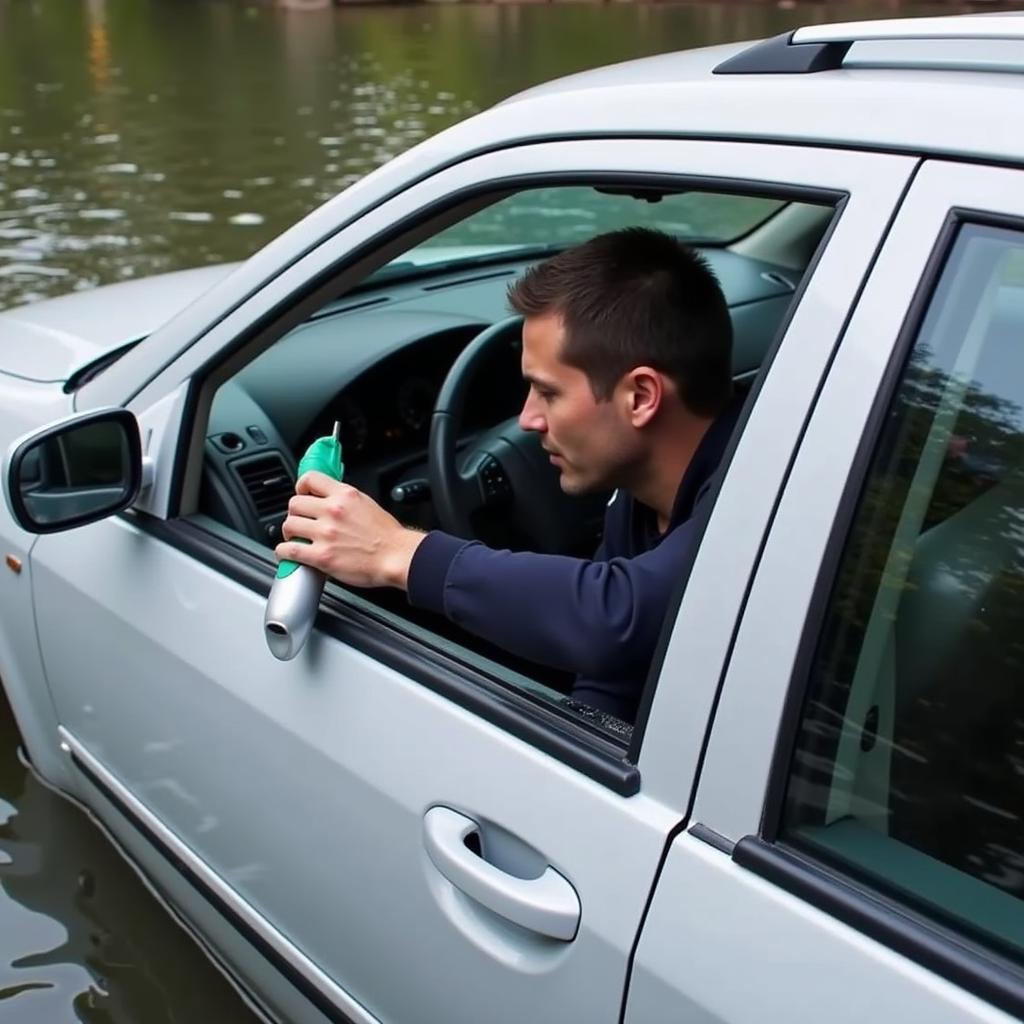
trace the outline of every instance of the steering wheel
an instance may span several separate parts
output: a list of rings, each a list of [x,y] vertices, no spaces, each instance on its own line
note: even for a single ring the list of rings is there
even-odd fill
[[[558,472],[541,446],[539,434],[519,428],[517,417],[505,420],[475,439],[472,450],[465,454],[457,452],[467,401],[475,376],[497,348],[513,344],[521,336],[522,318],[516,315],[486,328],[471,341],[453,363],[436,399],[431,421],[428,449],[428,474],[434,506],[443,531],[471,540],[475,535],[471,517],[485,507],[507,506],[520,533],[527,538],[533,551],[560,552],[576,549],[600,528],[606,495],[570,498],[561,490]]]

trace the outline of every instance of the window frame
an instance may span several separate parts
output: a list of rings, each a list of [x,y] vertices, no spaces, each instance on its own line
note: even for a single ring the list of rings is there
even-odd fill
[[[640,792],[640,775],[636,762],[665,653],[693,562],[720,487],[719,479],[700,514],[694,548],[666,612],[629,741],[623,742],[570,711],[558,711],[525,694],[512,683],[397,627],[388,614],[357,606],[337,586],[325,589],[316,625],[322,632],[395,669],[626,797]],[[717,194],[755,195],[831,206],[833,213],[815,253],[800,279],[755,380],[721,465],[726,471],[762,382],[844,209],[847,196],[839,191],[701,176],[654,173],[595,172],[586,174],[524,174],[459,190],[435,205],[423,208],[349,254],[326,279],[316,277],[272,323],[259,323],[197,372],[189,383],[179,442],[204,432],[210,403],[225,364],[233,366],[248,349],[268,349],[287,334],[298,310],[307,315],[333,287],[337,278],[363,263],[377,251],[394,249],[404,237],[457,210],[473,211],[480,198],[530,189],[603,184],[655,187],[703,186]],[[260,593],[268,593],[277,566],[270,551],[264,560],[182,511],[186,461],[196,458],[187,444],[180,443],[168,520],[127,512],[135,527],[185,552],[216,571]],[[363,304],[353,295],[352,309]],[[261,340],[269,333],[275,336],[269,343]]]
[[[794,754],[804,711],[814,683],[812,675],[844,557],[872,464],[907,364],[960,233],[966,225],[1018,231],[1024,244],[1024,216],[1006,215],[954,204],[948,211],[906,313],[877,390],[841,496],[815,580],[783,706],[772,758],[759,832],[739,838],[732,850],[733,861],[1009,1013],[1024,1017],[1024,966],[999,953],[995,948],[943,922],[938,913],[927,913],[890,895],[877,880],[859,877],[856,871],[788,842],[781,829]]]
[[[181,517],[185,473],[195,459],[198,423],[205,423],[204,392],[214,374],[250,345],[258,352],[262,338],[267,346],[338,291],[337,280],[400,235],[403,239],[414,226],[436,216],[439,208],[465,202],[475,193],[507,194],[512,188],[594,183],[658,184],[681,187],[826,203],[837,210],[849,194],[844,185],[808,184],[819,174],[793,171],[779,148],[751,142],[663,139],[648,144],[680,146],[680,157],[692,146],[706,165],[705,151],[722,151],[721,171],[704,169],[692,174],[658,171],[572,169],[568,171],[533,170],[485,179],[485,184],[447,191],[435,204],[425,204],[387,224],[387,229],[367,237],[322,271],[310,275],[274,304],[270,296],[281,295],[283,287],[270,291],[262,316],[250,316],[248,326],[214,350],[199,335],[156,375],[133,390],[129,404],[145,410],[155,391],[180,397],[182,427],[175,434],[173,486],[165,514],[132,514],[134,524],[259,592],[267,592],[275,568],[269,555],[265,560]],[[630,749],[586,728],[582,720],[554,714],[523,693],[486,687],[488,677],[417,639],[407,636],[340,600],[336,609],[325,601],[318,627],[445,696],[625,796],[640,789],[640,776],[634,755],[644,735],[639,716]],[[762,148],[775,155],[784,169],[780,179],[753,180],[734,171],[729,153]],[[831,236],[841,217],[834,217],[766,356],[754,394],[768,371]],[[666,613],[662,641],[656,652],[651,675],[660,675],[661,662],[678,614],[678,595]],[[897,159],[864,154],[864,194],[870,194],[883,160]],[[222,334],[235,317],[231,314],[213,326]],[[846,172],[834,173],[826,162],[827,178],[846,179]],[[821,162],[830,158],[827,152],[812,150]],[[648,683],[644,702],[649,706],[653,691]],[[178,366],[191,366],[184,380]],[[173,391],[162,381],[179,380]],[[860,167],[852,180],[860,183]],[[578,146],[578,141],[557,144]]]

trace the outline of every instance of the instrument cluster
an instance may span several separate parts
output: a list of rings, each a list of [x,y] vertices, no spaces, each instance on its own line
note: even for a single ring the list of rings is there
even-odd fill
[[[336,419],[341,425],[341,438],[346,466],[385,460],[427,447],[432,410],[449,369],[467,343],[479,332],[475,328],[463,328],[424,338],[400,352],[385,359],[345,387],[315,420],[301,445],[330,432]],[[518,412],[525,390],[521,375],[518,347],[511,346],[480,372],[478,379],[473,382],[472,397],[465,417],[467,430],[491,424]]]

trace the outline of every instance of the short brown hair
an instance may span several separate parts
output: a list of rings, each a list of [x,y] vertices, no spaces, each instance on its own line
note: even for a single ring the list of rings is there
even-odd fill
[[[702,255],[666,233],[644,228],[629,228],[597,236],[563,251],[532,267],[507,289],[510,308],[525,317],[559,314],[565,325],[565,342],[560,358],[586,373],[597,400],[607,400],[623,375],[636,366],[647,365],[667,375],[675,383],[682,401],[696,415],[715,416],[732,397],[732,326],[726,302],[716,277]]]

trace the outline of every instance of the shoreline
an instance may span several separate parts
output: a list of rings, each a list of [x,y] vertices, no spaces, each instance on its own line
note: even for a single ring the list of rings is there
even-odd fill
[[[681,7],[729,7],[752,6],[785,10],[806,6],[826,11],[833,7],[849,7],[849,0],[709,0],[607,0],[265,0],[265,5],[284,10],[300,12],[353,7],[506,6],[622,6]],[[887,0],[885,16],[900,17],[908,7],[932,6],[953,13],[976,13],[987,10],[1001,10],[1006,6],[999,0],[925,0],[925,3],[909,3],[904,0]],[[865,8],[877,8],[878,4],[865,2]],[[877,20],[877,11],[874,16],[864,20]]]

